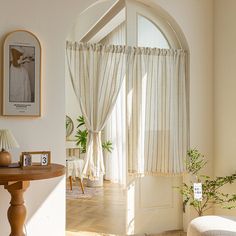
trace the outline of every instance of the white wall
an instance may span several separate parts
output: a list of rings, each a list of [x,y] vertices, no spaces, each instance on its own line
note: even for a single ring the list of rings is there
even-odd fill
[[[86,11],[82,12],[78,18],[78,20],[75,24],[75,27],[73,33],[70,35],[73,35],[75,40],[80,41],[85,35],[89,30],[91,28],[97,23],[98,19],[100,19],[111,7],[116,1],[117,0],[100,0],[98,4],[91,5]]]
[[[236,58],[236,49],[235,45],[236,39],[236,30],[235,26],[236,18],[236,0],[215,0],[214,4],[215,14],[215,18],[214,37],[215,41],[214,48],[215,57],[214,74],[215,83],[214,90],[215,88],[214,99],[215,103],[214,108],[214,144],[215,176],[221,176],[228,175],[235,173],[236,167],[236,108],[235,104],[236,98],[236,68],[235,64]],[[236,215],[236,209],[229,210],[216,209],[216,214],[232,215]],[[225,190],[235,193],[236,185],[225,187]]]
[[[13,152],[15,161],[18,160],[21,151],[38,150],[50,150],[52,153],[52,161],[65,164],[65,81],[64,77],[65,59],[65,41],[79,13],[92,3],[96,1],[92,0],[70,0],[72,1],[43,0],[39,1],[15,0],[8,1],[0,0],[0,42],[2,46],[4,36],[9,32],[18,29],[24,29],[33,32],[39,39],[42,45],[42,117],[33,119],[25,118],[12,118],[0,117],[0,128],[8,128],[12,130],[21,147]],[[43,235],[48,236],[53,235],[60,236],[64,235],[65,223],[65,183],[64,178],[56,178],[56,179],[37,181],[32,181],[31,185],[25,194],[25,199],[28,212],[27,221],[28,235],[39,236]],[[6,217],[9,200],[10,201],[9,195],[1,186],[0,191],[0,235],[9,235],[9,228]],[[0,57],[0,70],[2,73],[2,57]]]

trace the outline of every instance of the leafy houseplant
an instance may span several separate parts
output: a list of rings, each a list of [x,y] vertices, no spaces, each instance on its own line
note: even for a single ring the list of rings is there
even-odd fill
[[[77,120],[78,122],[77,131],[75,136],[76,138],[76,145],[81,147],[81,153],[86,153],[87,142],[88,132],[87,128],[85,127],[85,123],[84,118],[83,116],[79,116]],[[113,148],[112,146],[112,142],[109,140],[108,140],[104,142],[103,141],[102,146],[103,150],[105,150],[109,152],[112,152]],[[83,126],[86,128],[82,129],[80,128]]]
[[[204,159],[204,156],[196,149],[190,149],[187,154],[188,157],[186,161],[186,165],[187,171],[190,175],[195,176],[197,182],[202,184],[202,199],[198,200],[194,198],[194,190],[193,186],[194,182],[192,181],[188,184],[184,183],[179,189],[181,194],[183,195],[184,210],[187,203],[195,209],[199,216],[202,216],[204,212],[211,208],[214,205],[218,205],[223,208],[230,209],[236,207],[235,201],[236,203],[236,194],[228,194],[221,191],[222,187],[227,184],[232,184],[236,179],[236,173],[228,176],[222,177],[217,177],[213,179],[206,175],[200,175],[199,172],[207,163]]]

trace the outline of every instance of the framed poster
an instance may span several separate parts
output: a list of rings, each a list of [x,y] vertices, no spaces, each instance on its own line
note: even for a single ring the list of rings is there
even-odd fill
[[[41,116],[41,48],[40,43],[36,36],[31,33],[27,31],[22,30],[18,30],[10,33],[6,36],[3,47],[3,107],[3,116],[33,116],[37,117]]]

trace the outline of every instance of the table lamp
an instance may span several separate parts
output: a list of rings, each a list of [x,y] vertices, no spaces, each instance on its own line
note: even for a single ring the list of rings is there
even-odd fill
[[[7,150],[11,149],[12,148],[19,147],[19,146],[16,140],[10,130],[4,129],[0,129],[0,150],[1,148],[0,155],[0,166],[4,167],[8,166],[11,162],[11,155]]]

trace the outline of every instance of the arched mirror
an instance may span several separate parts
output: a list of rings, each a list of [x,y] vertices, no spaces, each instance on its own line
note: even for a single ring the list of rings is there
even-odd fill
[[[68,138],[72,133],[74,129],[74,124],[72,120],[69,116],[66,116],[66,138]]]

